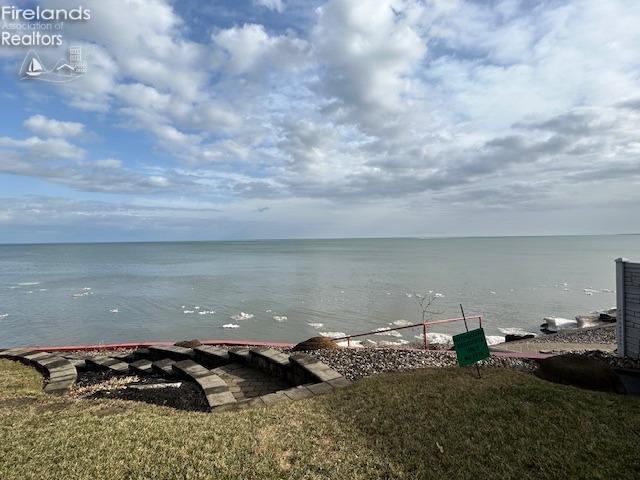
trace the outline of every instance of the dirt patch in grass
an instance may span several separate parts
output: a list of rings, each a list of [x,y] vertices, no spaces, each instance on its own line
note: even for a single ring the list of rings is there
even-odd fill
[[[106,371],[88,371],[81,374],[78,379],[70,394],[73,398],[84,399],[100,399],[134,401],[173,408],[181,410],[205,412],[209,410],[203,392],[195,383],[183,380],[169,380],[162,376],[153,374],[140,376],[134,375],[121,375]]]

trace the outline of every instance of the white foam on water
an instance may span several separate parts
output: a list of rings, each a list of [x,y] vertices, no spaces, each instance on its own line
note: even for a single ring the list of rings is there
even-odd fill
[[[264,313],[272,313],[272,309],[268,309],[264,311],[266,312]]]
[[[322,323],[309,323],[307,324],[313,328],[318,329],[323,327],[325,325]]]
[[[497,292],[490,290],[489,293],[493,295],[496,295],[497,293]]]
[[[49,290],[45,288],[40,288],[42,289],[38,289],[38,291],[43,292]]]
[[[273,315],[273,319],[278,322],[282,322],[287,321],[288,317],[286,316],[279,316],[275,315],[274,317]]]
[[[236,329],[240,327],[239,325],[235,324],[225,324],[221,327],[227,329]]]
[[[8,314],[0,314],[0,319],[4,319],[8,317],[10,315]]]
[[[118,308],[114,308],[109,310],[110,312],[115,314],[119,313],[119,309]]]
[[[376,329],[376,331],[375,335],[385,336],[402,337],[402,334],[401,334],[395,330],[394,330],[389,327],[381,327]]]
[[[33,286],[38,285],[41,283],[39,282],[23,282],[21,283],[17,283],[17,286]]]
[[[201,310],[197,312],[199,313],[197,314],[202,315],[214,315],[215,313],[215,311],[213,310]]]
[[[509,327],[505,328],[498,328],[498,330],[502,333],[506,335],[532,335],[537,336],[537,334],[533,332],[530,332],[520,328],[514,327]]]
[[[584,288],[583,291],[586,295],[591,295],[595,294],[600,293],[600,291],[595,289],[589,288]]]
[[[199,306],[195,306],[194,309],[196,310],[200,310],[201,307]]]
[[[453,339],[451,335],[439,333],[431,332],[427,332],[427,339],[428,343],[439,344],[453,344]],[[424,338],[422,333],[413,337],[418,339],[423,340]]]
[[[413,325],[411,324],[413,323],[403,319],[399,319],[394,321],[389,324],[390,325],[398,326],[399,327]]]
[[[249,313],[243,312],[241,312],[238,314],[230,316],[230,318],[236,321],[245,320],[246,320],[250,319],[254,317],[254,315]]]
[[[352,340],[349,342],[345,341],[340,341],[335,343],[341,347],[360,348],[364,348],[364,345],[362,345],[362,341],[356,340]]]
[[[490,336],[486,336],[487,345],[491,346],[492,345],[500,344],[505,342],[505,337],[503,336],[489,335]]]
[[[440,293],[435,293],[434,296],[436,298],[444,298],[444,294]]]
[[[397,341],[389,341],[383,340],[379,342],[378,341],[378,346],[385,347],[389,347],[406,345],[410,343],[408,340],[401,339]]]
[[[604,293],[615,293],[615,290],[609,289],[602,289],[601,292]]]
[[[193,310],[184,310],[183,313],[186,314],[191,314],[196,312]]]
[[[339,338],[344,337],[347,335],[343,332],[333,332],[329,331],[331,332],[319,332],[320,335],[323,336],[331,338]]]

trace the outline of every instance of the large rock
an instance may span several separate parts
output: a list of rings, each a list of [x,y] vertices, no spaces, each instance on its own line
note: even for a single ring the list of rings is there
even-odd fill
[[[505,343],[515,341],[522,340],[526,339],[535,338],[535,334],[531,333],[529,334],[506,334],[505,337]]]
[[[616,308],[613,308],[600,312],[599,320],[603,322],[610,322],[608,323],[616,322],[617,318],[617,310]]]
[[[313,337],[309,339],[299,343],[293,347],[292,351],[305,351],[309,350],[330,349],[336,349],[340,348],[338,344],[332,339],[328,337],[319,336],[317,337]]]

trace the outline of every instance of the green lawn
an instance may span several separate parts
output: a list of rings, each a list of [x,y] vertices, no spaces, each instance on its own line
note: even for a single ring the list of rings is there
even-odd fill
[[[337,393],[277,406],[234,413],[199,414],[121,401],[73,400],[42,395],[41,378],[34,370],[0,359],[0,479],[121,479],[125,478],[190,479],[261,479],[282,478],[321,479],[420,478],[521,479],[564,478],[640,479],[640,399],[588,391],[548,383],[531,375],[502,369],[484,370],[482,380],[475,379],[475,370],[427,370],[385,375],[362,381]]]

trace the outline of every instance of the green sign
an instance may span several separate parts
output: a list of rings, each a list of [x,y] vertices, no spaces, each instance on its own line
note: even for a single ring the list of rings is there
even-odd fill
[[[484,331],[481,327],[464,333],[453,336],[454,347],[456,352],[458,365],[461,367],[471,365],[481,360],[490,356],[489,349],[486,342]]]

